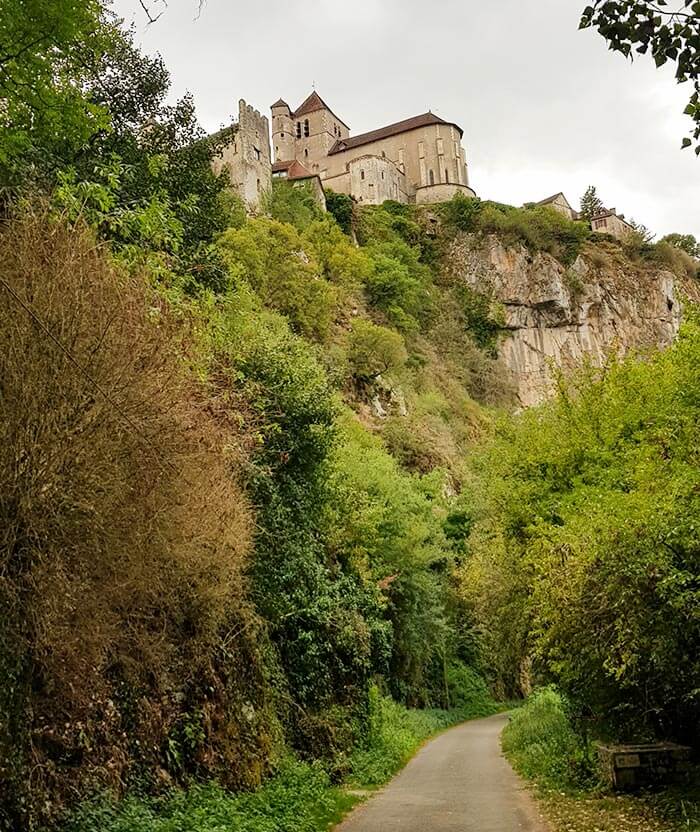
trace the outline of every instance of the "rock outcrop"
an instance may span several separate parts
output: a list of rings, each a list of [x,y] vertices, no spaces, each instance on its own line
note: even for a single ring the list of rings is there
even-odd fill
[[[633,265],[616,247],[587,249],[567,268],[547,252],[534,253],[522,246],[505,248],[495,237],[477,247],[474,240],[466,237],[455,242],[448,259],[454,277],[467,283],[473,290],[488,294],[503,307],[507,334],[500,344],[500,356],[512,374],[520,403],[527,407],[541,401],[551,392],[554,368],[572,369],[587,359],[599,366],[613,350],[624,355],[628,350],[668,346],[677,334],[681,320],[681,306],[678,279],[670,271]]]

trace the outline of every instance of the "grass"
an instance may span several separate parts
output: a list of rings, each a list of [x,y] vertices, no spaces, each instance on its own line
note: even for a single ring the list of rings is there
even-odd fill
[[[553,688],[547,688],[536,692],[520,710],[515,713],[503,733],[502,743],[504,752],[517,772],[535,784],[539,802],[553,832],[700,832],[700,779],[694,778],[694,785],[673,787],[655,792],[643,792],[632,795],[612,794],[603,787],[596,776],[592,751],[574,731],[567,714],[565,701]]]
[[[466,719],[493,714],[502,707],[490,698],[483,682],[474,674],[470,687],[460,699],[460,707],[449,710],[429,709],[421,710],[409,709],[380,694],[375,687],[370,692],[370,721],[365,741],[350,754],[350,772],[343,785],[334,785],[328,773],[320,763],[305,763],[291,757],[284,760],[275,776],[255,792],[234,794],[213,783],[194,786],[187,790],[174,790],[160,798],[132,795],[119,802],[105,798],[84,803],[62,828],[62,832],[324,832],[338,823],[347,812],[366,795],[360,790],[376,787],[388,781],[413,755],[423,742],[431,736]]]
[[[359,799],[332,785],[328,776],[321,766],[288,759],[282,765],[276,776],[255,792],[234,795],[214,784],[194,787],[186,791],[175,791],[163,799],[132,796],[118,803],[106,800],[84,804],[65,827],[65,832],[225,832],[318,832],[330,829]]]

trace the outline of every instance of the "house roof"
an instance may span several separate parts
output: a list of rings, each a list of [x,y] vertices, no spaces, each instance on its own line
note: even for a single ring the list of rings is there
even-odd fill
[[[287,109],[289,109],[289,105],[281,98],[271,105],[271,109],[273,109],[279,107],[287,107]]]
[[[611,216],[615,216],[619,220],[631,228],[634,227],[624,217],[624,215],[617,214],[615,208],[609,209],[606,208],[601,211],[592,217],[591,221],[598,219],[606,218]]]
[[[334,117],[349,129],[348,125],[337,116],[318,94],[316,91],[313,91],[292,115],[293,118],[297,118],[301,116],[310,114],[319,110],[325,109],[332,113]]]
[[[373,131],[336,141],[329,151],[329,155],[337,153],[409,131],[421,127],[437,124],[452,126],[456,128],[462,137],[464,131],[457,124],[446,121],[431,112],[423,114],[391,124]]]
[[[572,207],[566,198],[563,192],[559,192],[551,196],[536,203],[538,205],[544,205],[549,204],[556,201],[557,197],[561,197],[569,208]]]
[[[275,162],[272,167],[272,173],[287,171],[287,180],[294,180],[317,177],[318,175],[310,171],[301,163],[297,160]]]

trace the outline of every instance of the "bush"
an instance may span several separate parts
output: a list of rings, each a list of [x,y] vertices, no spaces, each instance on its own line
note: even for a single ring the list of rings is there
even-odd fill
[[[700,274],[700,262],[692,257],[684,250],[662,240],[654,245],[651,257],[658,263],[668,267],[678,278],[697,278]]]
[[[290,224],[300,231],[304,230],[311,223],[322,218],[324,214],[322,207],[318,203],[308,182],[303,181],[295,183],[282,179],[273,179],[273,185],[264,202],[264,208],[271,217],[279,222]]]
[[[230,229],[219,238],[219,247],[235,278],[246,280],[255,290],[265,304],[287,316],[292,327],[298,332],[312,338],[322,338],[327,335],[338,300],[335,290],[322,275],[320,264],[306,252],[302,236],[290,225],[266,218],[257,218],[249,220],[241,229]]]
[[[523,707],[514,712],[502,735],[502,745],[504,752],[518,772],[544,786],[560,789],[580,787],[590,785],[594,778],[592,751],[575,732],[568,717],[566,700],[552,687],[541,689],[532,694]]]
[[[328,188],[326,191],[326,203],[328,212],[332,215],[340,229],[346,234],[350,235],[352,231],[353,215],[353,200],[349,195],[337,193]]]
[[[175,792],[160,800],[148,800],[131,797],[118,804],[105,800],[84,804],[64,827],[64,832],[170,832],[177,829],[192,832],[212,832],[225,829],[246,832],[324,832],[332,822],[337,822],[354,800],[331,786],[328,776],[321,766],[298,762],[290,759],[283,762],[277,774],[261,788],[250,794],[233,795],[214,783],[191,788],[186,792]]]
[[[351,331],[349,336],[348,357],[353,374],[358,378],[367,381],[374,379],[383,373],[394,371],[401,368],[405,363],[407,355],[402,336],[396,332],[363,319],[358,319],[353,322]]]
[[[483,233],[494,233],[506,242],[520,242],[535,251],[545,251],[559,259],[566,265],[571,264],[577,257],[583,242],[591,236],[591,232],[586,223],[570,221],[556,210],[547,206],[541,206],[529,209],[519,208],[488,202],[483,204],[478,217],[478,229]]]
[[[174,781],[204,770],[235,786],[256,784],[266,766],[271,740],[257,624],[248,603],[243,569],[252,536],[250,504],[235,479],[241,462],[229,449],[243,438],[223,419],[220,423],[209,409],[205,391],[186,377],[180,346],[186,330],[141,280],[121,274],[88,233],[27,215],[3,229],[0,246],[3,279],[11,290],[0,290],[0,513],[3,532],[0,542],[0,670],[5,681],[0,691],[0,815],[11,828],[29,826],[94,784],[117,791],[140,772],[152,778],[159,769]],[[243,703],[251,699],[258,704],[252,717],[246,719]],[[232,633],[223,652],[223,633]]]
[[[450,201],[442,204],[441,211],[444,221],[447,226],[466,232],[474,231],[477,227],[482,208],[482,204],[479,198],[469,198],[460,193],[456,193]]]

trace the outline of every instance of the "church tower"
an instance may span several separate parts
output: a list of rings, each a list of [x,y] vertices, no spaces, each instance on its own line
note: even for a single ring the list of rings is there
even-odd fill
[[[289,161],[295,159],[295,145],[292,116],[289,106],[284,100],[280,99],[271,106],[272,124],[272,135],[273,143],[274,161]]]

